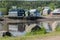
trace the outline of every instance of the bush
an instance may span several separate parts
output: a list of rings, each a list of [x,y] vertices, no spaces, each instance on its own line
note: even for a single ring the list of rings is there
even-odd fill
[[[56,31],[60,31],[60,26],[59,25],[56,27]]]
[[[30,32],[25,35],[35,35],[46,34],[46,30],[44,28],[40,28],[42,29],[31,32]]]
[[[0,8],[0,11],[4,13],[3,14],[4,16],[7,12],[7,8]]]
[[[46,32],[44,28],[39,29],[41,30],[37,30],[34,32],[30,32],[33,34],[45,34]]]

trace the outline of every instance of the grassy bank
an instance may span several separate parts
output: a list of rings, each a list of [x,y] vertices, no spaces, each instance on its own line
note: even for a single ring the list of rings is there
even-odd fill
[[[45,37],[56,36],[60,36],[60,31],[58,30],[57,29],[59,28],[56,29],[57,31],[49,33],[45,33],[45,28],[44,30],[42,29],[39,31],[31,32],[26,34],[26,35],[19,37],[6,37],[8,36],[4,37],[0,37],[0,40],[33,40],[40,39],[44,39]]]
[[[31,35],[27,35],[20,37],[0,37],[0,40],[34,40],[38,38],[40,39],[43,38],[53,36],[60,35],[60,32],[53,32],[51,33],[43,34]]]
[[[33,35],[29,35],[21,37],[21,40],[29,40],[27,39],[32,40],[33,40],[37,38],[41,39],[42,38],[53,36],[57,36],[58,35],[59,37],[60,33],[60,32],[51,32],[53,33],[41,34]]]

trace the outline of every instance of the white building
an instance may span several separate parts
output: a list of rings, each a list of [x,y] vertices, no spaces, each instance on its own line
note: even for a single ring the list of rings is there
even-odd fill
[[[47,15],[50,14],[51,10],[49,7],[44,7],[43,11],[43,15]]]
[[[52,13],[54,15],[59,15],[60,13],[60,8],[53,10]]]

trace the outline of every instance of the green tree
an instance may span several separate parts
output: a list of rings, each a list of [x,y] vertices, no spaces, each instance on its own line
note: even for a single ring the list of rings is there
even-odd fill
[[[56,8],[55,3],[50,3],[49,6],[53,11],[55,8]]]

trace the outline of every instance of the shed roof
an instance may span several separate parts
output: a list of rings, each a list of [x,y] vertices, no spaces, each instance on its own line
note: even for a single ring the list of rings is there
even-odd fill
[[[53,10],[52,14],[53,13],[60,13],[60,9],[57,9]]]

